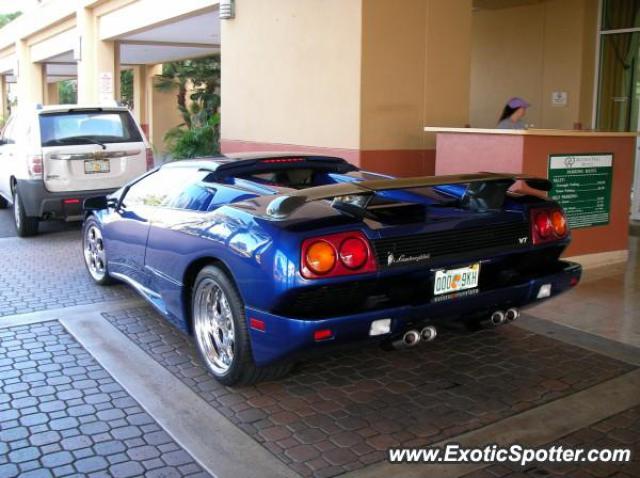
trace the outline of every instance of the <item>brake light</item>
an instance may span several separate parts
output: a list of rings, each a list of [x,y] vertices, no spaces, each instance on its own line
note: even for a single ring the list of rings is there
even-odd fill
[[[355,270],[363,266],[368,258],[368,246],[361,238],[355,237],[349,237],[341,245],[339,251],[339,256],[341,261],[347,268]]]
[[[152,149],[150,148],[146,148],[146,170],[149,171],[155,167],[155,163]]]
[[[531,211],[532,236],[534,245],[549,242],[556,240],[565,238],[569,232],[567,221],[563,210],[559,208],[546,208],[542,209],[535,209]]]
[[[259,161],[262,163],[270,164],[283,163],[293,163],[302,162],[305,160],[302,158],[280,158],[276,159],[266,159]]]
[[[303,277],[311,279],[349,275],[371,272],[375,272],[377,268],[370,244],[362,232],[349,232],[322,236],[305,240],[302,245],[301,264],[301,272]]]
[[[38,177],[42,175],[43,171],[43,159],[41,155],[35,155],[33,156],[29,156],[28,161],[28,167],[29,175],[33,177]]]
[[[79,205],[80,203],[80,199],[72,198],[70,199],[64,199],[63,202],[64,205]]]

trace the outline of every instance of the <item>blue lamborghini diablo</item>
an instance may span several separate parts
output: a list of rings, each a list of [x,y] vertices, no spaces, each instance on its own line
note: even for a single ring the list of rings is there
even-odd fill
[[[343,344],[374,342],[390,348],[410,347],[435,338],[438,326],[450,320],[498,325],[518,319],[522,308],[557,295],[579,283],[581,266],[559,259],[571,238],[563,210],[554,201],[509,191],[517,180],[543,192],[551,189],[548,180],[519,175],[487,173],[450,176],[396,178],[365,172],[340,158],[283,153],[177,161],[155,169],[110,195],[87,199],[84,204],[83,253],[90,276],[100,285],[122,280],[133,287],[171,322],[193,336],[202,359],[214,376],[223,384],[249,383],[281,375],[299,356]]]

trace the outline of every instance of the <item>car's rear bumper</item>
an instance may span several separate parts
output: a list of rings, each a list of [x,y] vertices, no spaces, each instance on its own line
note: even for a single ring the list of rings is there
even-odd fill
[[[58,192],[47,191],[42,180],[19,180],[17,186],[27,216],[36,217],[43,219],[82,219],[82,206],[85,199],[96,196],[111,194],[115,189],[80,191]]]
[[[580,279],[582,269],[579,264],[560,261],[555,272],[523,279],[510,286],[483,291],[483,290],[444,300],[434,300],[427,304],[416,306],[402,306],[319,320],[303,320],[275,315],[247,307],[247,321],[253,318],[264,322],[265,330],[261,331],[250,328],[254,359],[259,367],[290,357],[327,348],[333,346],[366,341],[384,341],[400,335],[410,328],[427,323],[477,316],[490,315],[493,311],[506,309],[512,307],[521,308],[538,303],[549,298],[537,299],[542,285],[551,284],[551,298],[577,285]],[[388,335],[371,337],[369,332],[372,321],[391,318],[391,331]],[[316,342],[313,337],[315,330],[330,329],[334,337],[329,340]]]

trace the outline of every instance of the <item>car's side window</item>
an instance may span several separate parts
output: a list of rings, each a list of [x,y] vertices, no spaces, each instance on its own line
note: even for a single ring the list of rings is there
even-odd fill
[[[201,182],[210,172],[189,168],[163,168],[149,175],[132,186],[127,193],[123,201],[127,207],[138,206],[164,207],[178,209],[184,209],[200,211],[206,211],[215,194],[215,189]]]

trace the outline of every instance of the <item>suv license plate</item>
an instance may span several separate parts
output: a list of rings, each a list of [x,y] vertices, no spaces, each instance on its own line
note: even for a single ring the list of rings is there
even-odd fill
[[[84,160],[84,170],[85,174],[108,173],[110,172],[110,163],[108,159],[101,159],[97,160]]]
[[[480,264],[476,263],[466,267],[447,270],[439,270],[435,272],[434,287],[434,295],[440,295],[475,288],[478,286],[480,269]]]

